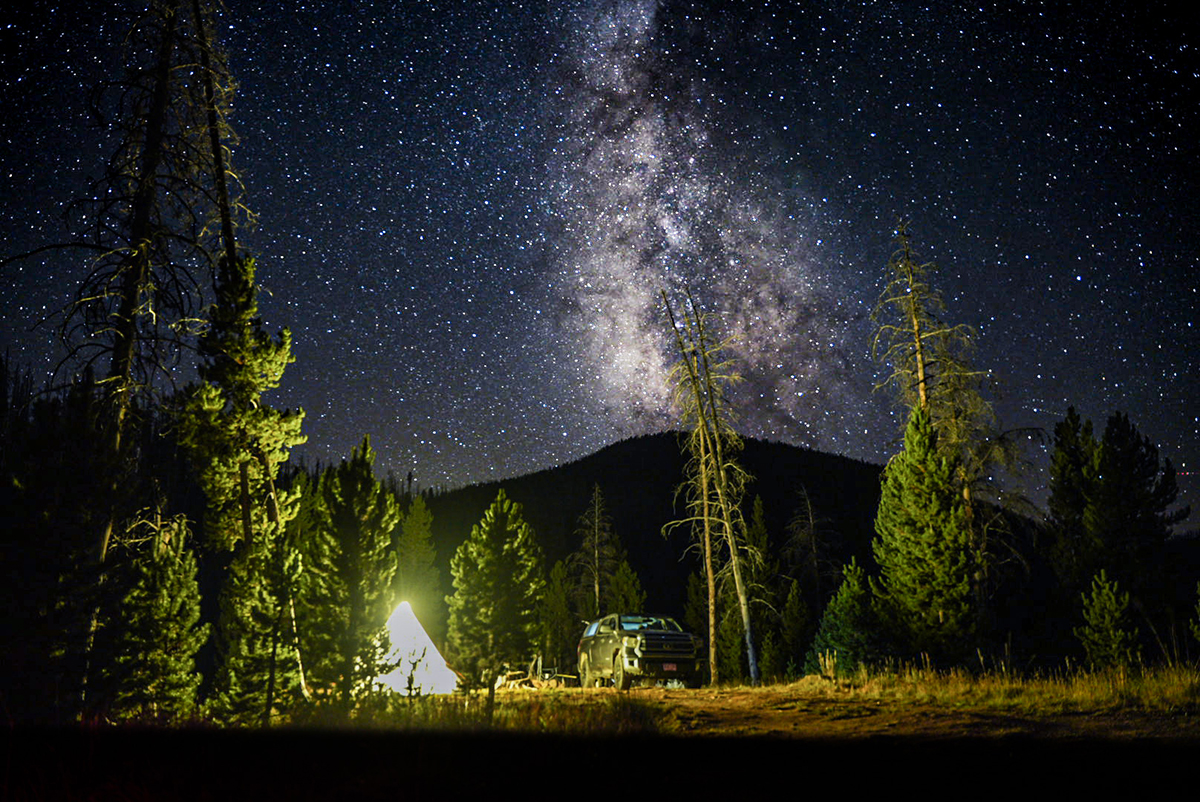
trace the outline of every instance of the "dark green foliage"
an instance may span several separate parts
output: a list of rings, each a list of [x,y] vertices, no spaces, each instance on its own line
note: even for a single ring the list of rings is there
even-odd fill
[[[871,664],[880,657],[879,622],[874,611],[872,595],[861,568],[852,560],[844,569],[843,581],[823,613],[818,629],[804,663],[805,674],[822,673],[821,661],[832,657],[837,676],[845,676],[857,670],[860,665]]]
[[[1084,626],[1074,630],[1077,637],[1083,645],[1089,665],[1098,670],[1127,666],[1136,660],[1138,656],[1136,627],[1131,629],[1128,614],[1130,597],[1128,593],[1119,593],[1117,582],[1108,580],[1105,570],[1101,570],[1093,579],[1090,596],[1082,593]]]
[[[112,719],[164,723],[186,720],[196,712],[200,677],[195,668],[195,655],[208,637],[209,625],[200,623],[200,598],[196,575],[196,560],[188,543],[187,520],[181,516],[163,522],[158,515],[138,522],[137,531],[126,533],[135,537],[145,532],[136,548],[137,556],[132,566],[134,582],[120,605],[121,619],[112,623],[118,630],[114,664],[105,681],[113,687],[109,714]]]
[[[885,471],[877,519],[874,552],[882,574],[875,590],[881,613],[900,648],[912,656],[924,653],[936,659],[957,660],[973,645],[977,614],[971,583],[981,561],[973,546],[967,520],[967,510],[954,479],[956,468],[955,458],[941,452],[928,415],[918,407],[912,411],[902,452],[892,459]]]
[[[202,383],[188,391],[180,424],[181,441],[191,451],[208,504],[205,520],[205,536],[211,549],[232,550],[238,542],[264,530],[270,517],[279,517],[282,524],[293,512],[283,500],[272,497],[279,466],[286,461],[290,447],[306,442],[301,430],[303,411],[277,411],[261,401],[261,394],[279,386],[285,367],[294,360],[290,352],[290,334],[285,328],[276,339],[265,333],[258,315],[253,259],[243,259],[232,265],[223,260],[216,288],[217,301],[209,310],[210,327],[200,340],[200,350],[205,359],[200,369]]]
[[[538,634],[538,612],[545,589],[541,550],[532,530],[522,517],[521,505],[511,502],[501,489],[495,500],[452,557],[451,566],[454,594],[447,598],[449,613],[448,658],[456,670],[470,681],[486,680],[489,684],[505,663],[525,665],[533,654]]]
[[[595,484],[587,510],[579,518],[575,534],[581,545],[568,559],[568,565],[575,580],[575,590],[580,616],[588,621],[605,614],[617,612],[621,613],[634,611],[611,607],[609,592],[615,574],[624,557],[620,542],[614,532],[612,522],[607,512],[599,484]]]
[[[1072,408],[1065,419],[1056,426],[1051,468],[1049,510],[1053,540],[1050,555],[1061,584],[1073,595],[1083,590],[1087,579],[1103,569],[1128,588],[1137,604],[1146,612],[1162,607],[1163,562],[1166,542],[1174,525],[1188,517],[1189,509],[1172,509],[1177,496],[1174,468],[1168,459],[1160,463],[1156,447],[1134,428],[1123,413],[1110,416],[1101,441],[1094,440],[1090,421],[1082,421]]]
[[[258,317],[253,259],[222,260],[216,286],[216,302],[209,310],[210,327],[200,339],[202,383],[186,392],[179,427],[181,441],[188,448],[207,499],[205,534],[210,549],[234,552],[221,597],[218,631],[219,659],[213,708],[219,718],[232,723],[250,723],[255,718],[267,724],[285,694],[299,691],[299,662],[291,625],[291,601],[297,589],[301,563],[284,528],[297,511],[296,495],[277,491],[275,480],[290,448],[306,440],[300,433],[303,412],[279,412],[261,401],[261,394],[279,385],[285,367],[293,361],[286,329],[275,339],[266,334]]]
[[[1066,587],[1079,588],[1086,577],[1092,575],[1087,566],[1094,560],[1095,544],[1090,543],[1083,522],[1083,515],[1095,480],[1097,443],[1093,435],[1091,421],[1082,422],[1072,406],[1065,419],[1056,425],[1054,431],[1054,446],[1051,458],[1048,507],[1050,528],[1053,540],[1050,550],[1050,558],[1061,583]]]
[[[283,551],[277,537],[268,540],[261,538],[252,547],[240,546],[230,564],[220,596],[217,638],[219,657],[209,712],[223,724],[248,726],[268,723],[295,702],[299,689],[298,665],[292,645],[287,614],[286,587],[294,584],[298,566],[294,555]]]
[[[428,621],[442,619],[443,597],[439,594],[440,578],[436,563],[436,551],[432,542],[433,519],[423,497],[419,495],[412,497],[399,525],[395,531],[394,540],[397,562],[393,587],[396,602],[408,600],[419,620]]]
[[[1177,496],[1175,473],[1169,459],[1160,463],[1157,449],[1147,437],[1141,435],[1124,414],[1118,413],[1109,418],[1096,460],[1096,472],[1083,513],[1083,525],[1091,542],[1097,545],[1102,565],[1111,567],[1115,577],[1127,583],[1135,595],[1149,602],[1151,587],[1157,583],[1164,545],[1172,530],[1172,526],[1188,517],[1189,509],[1171,510]]]
[[[332,592],[325,614],[331,617],[339,702],[344,711],[349,712],[357,701],[370,692],[372,680],[387,670],[381,661],[386,652],[385,625],[394,605],[392,584],[397,562],[392,546],[392,533],[400,517],[395,497],[383,487],[373,474],[374,453],[367,437],[359,447],[353,450],[350,459],[327,471],[321,483],[320,524],[332,538],[332,547],[329,552]]]
[[[606,612],[612,613],[617,612],[624,614],[639,614],[645,612],[646,595],[642,588],[639,578],[627,560],[622,559],[618,565],[608,586],[606,606]]]
[[[813,629],[808,607],[798,582],[788,582],[788,590],[780,616],[778,643],[779,654],[778,665],[790,679],[803,664],[806,649],[813,634]]]
[[[582,629],[582,622],[571,610],[569,586],[570,580],[565,563],[560,560],[555,563],[549,574],[546,591],[542,599],[540,615],[542,624],[542,653],[546,666],[557,667],[561,673],[571,673],[574,666],[575,651]]]

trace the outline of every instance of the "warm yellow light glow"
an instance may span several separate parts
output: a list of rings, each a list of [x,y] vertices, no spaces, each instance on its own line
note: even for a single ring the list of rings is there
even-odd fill
[[[400,603],[388,620],[387,624],[392,646],[389,663],[399,662],[398,667],[388,674],[379,677],[378,682],[406,696],[411,688],[414,694],[444,694],[454,692],[457,682],[456,675],[451,671],[416,617],[409,603],[405,601]]]

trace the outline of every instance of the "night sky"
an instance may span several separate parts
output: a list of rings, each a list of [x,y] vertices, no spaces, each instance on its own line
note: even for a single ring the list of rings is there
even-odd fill
[[[1195,15],[1173,16],[1162,3],[748,3],[737,13],[724,3],[650,2],[477,3],[300,2],[285,13],[268,4],[230,2],[217,30],[240,86],[231,120],[242,139],[233,156],[261,225],[244,243],[257,256],[268,328],[291,327],[297,360],[269,402],[306,409],[307,459],[337,460],[369,433],[382,470],[412,471],[423,487],[499,479],[579,458],[618,439],[674,425],[665,373],[673,355],[658,292],[690,289],[730,336],[745,380],[737,397],[742,432],[880,462],[897,449],[902,418],[886,392],[871,392],[884,370],[870,359],[870,312],[883,285],[897,217],[910,218],[918,256],[936,263],[949,319],[977,329],[976,366],[992,371],[1002,425],[1052,427],[1072,403],[1102,431],[1107,415],[1122,409],[1182,472],[1200,470],[1200,331],[1196,321],[1200,226],[1200,44]],[[103,3],[44,4],[25,12],[0,10],[0,242],[6,256],[65,238],[60,211],[101,169],[110,147],[84,111],[88,89],[120,61],[120,41],[132,21]],[[54,363],[53,324],[30,326],[67,301],[87,267],[78,255],[40,257],[5,269],[0,285],[0,347],[41,374]],[[1186,501],[1198,502],[1195,476],[1181,475]]]

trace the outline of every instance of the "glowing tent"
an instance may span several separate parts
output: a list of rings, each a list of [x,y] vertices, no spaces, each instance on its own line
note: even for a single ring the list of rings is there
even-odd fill
[[[443,658],[415,616],[409,603],[404,600],[394,611],[387,622],[392,648],[389,657],[389,664],[398,664],[396,669],[378,678],[378,682],[401,694],[408,695],[410,688],[414,694],[438,694],[451,693],[456,689],[457,677],[447,666]]]

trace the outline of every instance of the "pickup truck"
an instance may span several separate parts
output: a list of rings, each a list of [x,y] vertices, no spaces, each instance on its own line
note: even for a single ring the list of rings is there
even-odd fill
[[[577,662],[581,685],[585,688],[595,687],[610,678],[618,690],[628,690],[635,679],[678,680],[688,687],[698,687],[702,682],[706,663],[702,640],[684,630],[674,619],[660,616],[612,614],[591,622],[584,631],[577,649]]]

